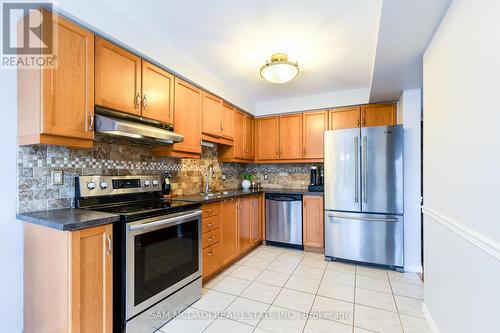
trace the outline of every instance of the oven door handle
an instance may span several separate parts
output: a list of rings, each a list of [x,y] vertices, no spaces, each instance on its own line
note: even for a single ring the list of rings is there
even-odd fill
[[[174,224],[179,221],[191,218],[197,216],[201,215],[201,210],[199,210],[192,213],[187,214],[174,217],[156,221],[142,224],[134,225],[128,227],[129,231],[133,231],[145,229],[153,227],[155,227],[168,224]]]

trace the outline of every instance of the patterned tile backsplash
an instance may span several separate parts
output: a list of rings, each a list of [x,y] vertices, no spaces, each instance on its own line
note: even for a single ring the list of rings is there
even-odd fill
[[[137,175],[141,174],[160,175],[165,171],[171,171],[172,194],[177,195],[198,193],[202,190],[204,182],[204,173],[210,164],[214,164],[214,177],[211,183],[212,191],[239,188],[241,183],[240,174],[246,171],[256,174],[256,180],[261,182],[264,187],[271,188],[304,188],[308,185],[310,164],[265,165],[230,163],[220,163],[217,158],[217,148],[203,148],[201,159],[182,159],[167,157],[157,157],[150,154],[151,146],[139,144],[126,139],[102,137],[97,137],[93,149],[76,149],[58,146],[42,145],[20,146],[18,152],[18,209],[20,213],[50,209],[65,208],[74,206],[74,177],[82,175]],[[64,185],[53,185],[51,181],[51,174],[52,170],[62,170],[64,175]],[[264,180],[264,174],[268,174],[268,180]],[[225,180],[221,179],[223,174],[227,176]]]

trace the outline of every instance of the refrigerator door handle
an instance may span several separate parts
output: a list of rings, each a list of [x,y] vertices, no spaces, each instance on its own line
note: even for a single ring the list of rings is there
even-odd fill
[[[368,187],[367,182],[368,178],[367,173],[368,168],[367,167],[367,136],[363,136],[363,144],[362,148],[363,160],[362,162],[363,166],[363,201],[368,204],[367,195]]]
[[[359,201],[359,176],[358,172],[359,168],[359,141],[358,143],[359,139],[357,136],[354,139],[354,157],[355,161],[354,176],[355,180],[354,184],[355,188],[355,202],[358,203]]]
[[[344,215],[332,214],[333,215],[328,214],[328,217],[332,217],[335,218],[352,220],[369,221],[391,222],[399,222],[399,219],[397,218],[376,217],[353,217]]]

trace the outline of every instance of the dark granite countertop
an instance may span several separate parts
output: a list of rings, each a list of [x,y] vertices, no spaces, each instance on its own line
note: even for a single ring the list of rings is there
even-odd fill
[[[203,203],[207,203],[221,201],[227,199],[263,193],[277,193],[317,195],[323,195],[323,192],[311,192],[306,189],[283,189],[265,188],[263,189],[251,189],[247,190],[239,189],[230,190],[215,192],[214,193],[220,195],[212,196],[207,196],[199,194],[189,195],[185,195],[169,197],[169,200],[176,201],[183,201]]]
[[[73,231],[95,226],[107,224],[115,222],[119,220],[119,216],[114,214],[83,209],[66,208],[68,209],[60,209],[43,211],[20,214],[17,214],[17,218],[20,220],[52,228],[63,231]]]

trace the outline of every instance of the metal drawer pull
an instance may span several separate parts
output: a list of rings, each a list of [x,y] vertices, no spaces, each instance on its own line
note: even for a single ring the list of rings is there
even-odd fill
[[[213,212],[215,210],[213,209],[208,209],[207,212]]]
[[[214,239],[212,237],[207,239],[208,241],[212,241]]]
[[[208,256],[213,256],[213,252],[211,252],[206,255]]]

